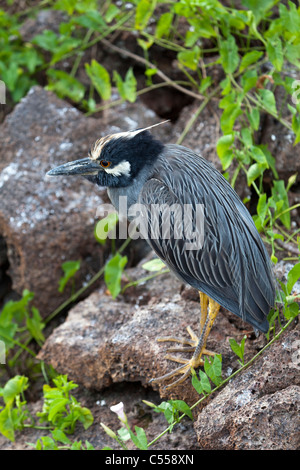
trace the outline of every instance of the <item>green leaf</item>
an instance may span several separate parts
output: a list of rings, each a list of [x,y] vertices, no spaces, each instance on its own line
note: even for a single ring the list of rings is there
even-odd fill
[[[109,23],[119,14],[120,10],[117,6],[112,3],[110,3],[105,13],[105,15],[104,17],[106,22]]]
[[[277,114],[276,103],[275,97],[273,92],[271,90],[263,89],[259,89],[258,91],[261,97],[263,103],[267,111],[269,111],[274,114]]]
[[[32,43],[35,44],[45,50],[54,52],[58,45],[58,36],[51,30],[44,30],[42,34],[37,35],[32,39]]]
[[[28,70],[31,74],[35,72],[37,66],[43,64],[43,61],[36,49],[30,44],[26,50],[22,51],[19,58],[18,63],[26,66]]]
[[[118,72],[115,69],[113,72],[113,77],[116,84],[121,97],[125,100],[127,100],[130,102],[135,102],[136,100],[136,96],[137,82],[135,76],[134,76],[132,67],[130,67],[127,71],[124,82]]]
[[[219,138],[216,147],[217,153],[220,159],[222,160],[226,151],[228,150],[234,141],[234,133],[230,133]]]
[[[262,57],[263,53],[262,51],[252,51],[247,53],[243,56],[243,57],[240,64],[239,71],[241,73],[251,65],[254,63],[258,62],[258,60]]]
[[[198,89],[201,94],[205,94],[204,93],[208,87],[212,84],[212,80],[211,76],[207,76],[207,77],[201,79],[200,85],[199,85]]]
[[[114,230],[113,234],[112,234],[116,239],[115,235],[115,231],[116,225],[118,222],[118,216],[117,212],[112,212],[102,219],[98,221],[95,227],[95,237],[98,242],[103,245],[111,232]]]
[[[33,307],[32,308],[32,317],[27,316],[26,323],[27,328],[34,339],[38,342],[44,342],[45,338],[42,332],[43,328],[45,327],[45,323],[43,323],[42,318],[37,308]]]
[[[263,165],[265,165],[266,169],[269,166],[265,155],[263,151],[257,146],[253,145],[254,146],[251,146],[250,150],[252,158],[257,162]]]
[[[200,370],[199,373],[200,381],[198,378],[194,370],[192,378],[192,384],[197,392],[200,394],[209,394],[211,391],[211,387],[208,376],[207,375],[204,371]]]
[[[286,44],[286,46],[285,55],[288,61],[299,68],[300,68],[300,64],[299,60],[300,56],[299,44]]]
[[[51,432],[52,435],[55,441],[58,441],[62,443],[68,445],[66,444],[71,444],[71,442],[64,432],[60,429],[57,429],[57,428],[52,431]]]
[[[55,3],[55,9],[59,9],[60,10],[65,11],[69,14],[67,15],[72,15],[74,12],[76,5],[76,0],[57,0]]]
[[[283,57],[282,43],[279,37],[274,37],[268,41],[266,46],[266,50],[269,58],[271,62],[274,66],[277,71],[281,71],[283,65],[284,55]]]
[[[142,268],[148,271],[153,272],[159,271],[166,267],[165,263],[158,258],[156,258],[147,262],[142,265]]]
[[[93,423],[94,419],[92,414],[90,410],[88,408],[84,407],[77,407],[78,415],[78,419],[83,425],[85,430],[89,428]]]
[[[284,315],[286,319],[294,318],[298,315],[299,311],[299,304],[295,302],[287,306],[286,307],[284,310]]]
[[[293,115],[292,120],[292,129],[296,136],[295,138],[294,145],[295,145],[300,142],[300,115]]]
[[[47,436],[43,436],[37,441],[36,448],[38,450],[58,450],[58,447],[54,440],[51,437]]]
[[[266,193],[262,193],[264,194],[260,194],[257,206],[257,213],[259,218],[262,225],[263,227],[265,219],[268,207],[267,203],[266,202]]]
[[[156,38],[160,38],[164,36],[168,36],[169,34],[173,19],[173,13],[169,12],[166,12],[161,15],[158,21],[155,32],[155,36]]]
[[[261,19],[268,16],[266,12],[272,8],[277,2],[277,0],[246,0],[242,0],[242,5],[252,12],[254,16],[256,24],[258,25],[260,23]]]
[[[169,400],[169,402],[173,407],[176,410],[187,415],[192,421],[193,419],[192,411],[186,402],[182,400]]]
[[[222,164],[223,171],[225,171],[230,165],[234,157],[234,154],[230,147],[234,141],[234,133],[233,133],[222,136],[219,140],[218,140],[216,148],[217,152],[218,155]]]
[[[206,359],[205,357],[204,368],[205,372],[215,385],[218,386],[222,381],[222,359],[221,355],[215,355],[211,363],[206,356]]]
[[[16,375],[16,376],[9,380],[1,390],[0,394],[3,398],[6,405],[11,406],[13,405],[15,398],[25,391],[28,387],[29,386],[27,377],[23,376]]]
[[[3,341],[5,345],[6,353],[11,347],[12,349],[15,345],[16,344],[12,341],[18,328],[18,325],[15,323],[11,323],[13,324],[3,327],[5,326],[0,326],[0,337],[1,341]]]
[[[55,91],[61,98],[67,97],[76,102],[81,101],[85,93],[85,89],[83,85],[76,79],[67,73],[61,70],[52,69],[48,69],[47,74],[50,80],[47,89]]]
[[[257,108],[253,108],[250,113],[246,113],[250,124],[253,130],[258,130],[259,128],[260,118],[260,114],[258,109]]]
[[[156,1],[144,0],[139,0],[137,4],[135,20],[135,29],[140,30],[141,30],[145,29],[149,20],[152,16],[155,6]]]
[[[106,24],[103,18],[99,12],[95,10],[92,10],[88,11],[82,15],[74,18],[74,22],[88,29],[90,29],[96,31],[101,31],[106,25]]]
[[[289,8],[288,10],[287,6],[280,2],[279,7],[280,19],[285,29],[290,33],[295,34],[299,34],[300,26],[300,15],[299,10],[295,4],[292,3],[294,2],[289,1],[288,4]]]
[[[289,272],[287,278],[287,289],[289,294],[291,293],[292,289],[295,284],[300,278],[300,263],[297,263]]]
[[[13,63],[11,63],[7,65],[2,65],[1,75],[1,79],[2,79],[9,90],[11,91],[15,90],[19,75],[20,70],[17,63],[11,62]]]
[[[225,72],[228,73],[232,74],[237,69],[239,62],[238,48],[236,44],[234,36],[230,35],[226,41],[221,41],[220,45],[220,49],[221,63],[223,67]]]
[[[7,438],[11,441],[13,442],[15,439],[14,425],[12,417],[11,410],[9,406],[6,406],[0,413],[0,432]]]
[[[160,405],[156,406],[155,411],[158,412],[163,412],[166,419],[169,424],[175,423],[174,422],[174,412],[176,411],[174,407],[171,403],[163,401]]]
[[[104,279],[107,287],[111,294],[113,298],[117,297],[121,290],[121,277],[125,266],[127,262],[127,257],[125,256],[123,257],[118,253],[106,263],[104,274]]]
[[[275,165],[276,161],[268,149],[267,146],[263,145],[259,145],[255,147],[259,148],[264,154],[266,159],[267,164],[271,169],[276,179],[277,177],[278,179],[278,174]]]
[[[232,133],[233,127],[238,116],[242,114],[242,111],[239,104],[235,103],[237,104],[232,104],[227,107],[223,112],[220,119],[221,128],[224,134],[226,135]]]
[[[184,51],[177,53],[177,57],[179,61],[182,65],[195,71],[198,67],[199,60],[201,53],[199,46],[195,46],[192,50]]]
[[[220,82],[220,85],[222,89],[222,93],[220,94],[227,96],[225,95],[229,95],[232,89],[232,86],[231,81],[229,76],[228,75],[225,79]]]
[[[63,292],[65,287],[67,283],[76,273],[80,268],[80,261],[67,261],[62,264],[62,268],[64,273],[64,276],[60,279],[59,284],[59,292]]]
[[[148,449],[147,444],[147,438],[144,429],[141,428],[137,426],[135,426],[135,429],[136,435],[130,430],[129,429],[130,435],[132,440],[136,446],[137,447],[142,450],[146,450]]]
[[[7,302],[4,306],[0,316],[0,327],[11,327],[13,321],[21,322],[26,316],[27,311],[29,302],[34,298],[34,294],[26,289],[24,289],[22,294],[22,298],[16,302],[12,300]]]
[[[247,128],[242,128],[241,131],[241,137],[243,142],[247,148],[253,147],[252,146],[253,142],[251,130]]]
[[[188,47],[193,47],[193,46],[199,38],[205,38],[216,37],[217,34],[212,23],[210,22],[208,17],[201,17],[197,15],[193,15],[188,18],[188,21],[191,26],[191,30],[187,31],[185,39],[185,46]]]
[[[111,85],[110,78],[109,74],[105,68],[101,65],[93,58],[91,64],[85,64],[86,71],[97,91],[103,100],[108,100],[111,96]]]
[[[265,168],[265,166],[259,163],[254,163],[248,168],[247,173],[247,181],[249,187],[263,172]]]
[[[66,405],[68,404],[69,400],[60,396],[59,397],[52,400],[51,401],[49,405],[48,420],[54,423],[55,423],[55,419],[58,413],[66,412]]]
[[[244,364],[244,347],[247,336],[245,335],[242,340],[240,345],[234,340],[236,339],[230,338],[229,341],[232,351],[241,359],[242,364]]]
[[[244,93],[246,93],[256,86],[257,80],[258,79],[256,70],[251,70],[249,69],[242,75],[241,80],[241,84],[243,88]]]
[[[288,209],[289,207],[289,203],[287,191],[285,187],[285,184],[283,180],[274,180],[273,182],[272,193],[273,199],[276,203],[280,202],[281,203],[281,207],[277,209],[281,211],[282,212]],[[291,221],[290,212],[288,211],[286,212],[280,216],[280,220],[288,230],[291,226]]]

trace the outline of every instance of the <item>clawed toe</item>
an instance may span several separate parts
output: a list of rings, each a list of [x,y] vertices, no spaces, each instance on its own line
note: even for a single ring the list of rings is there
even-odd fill
[[[200,336],[199,338],[189,326],[187,330],[191,338],[190,340],[171,336],[159,338],[156,341],[163,342],[175,342],[183,346],[171,347],[165,350],[170,353],[175,352],[193,352],[191,359],[186,359],[168,354],[164,357],[167,359],[182,364],[174,370],[169,372],[162,376],[151,380],[150,383],[158,383],[169,380],[178,375],[182,375],[178,379],[169,384],[165,388],[167,390],[183,382],[190,374],[192,370],[204,365],[202,358],[203,355],[213,356],[215,353],[206,349],[206,342],[207,338],[220,307],[216,302],[209,298],[204,294],[200,293],[201,308],[200,329]],[[207,314],[207,307],[209,301],[209,311]]]

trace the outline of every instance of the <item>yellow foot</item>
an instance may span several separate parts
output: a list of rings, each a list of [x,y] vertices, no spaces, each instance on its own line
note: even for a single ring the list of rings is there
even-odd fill
[[[192,359],[186,359],[174,356],[167,354],[165,358],[181,364],[178,368],[160,377],[151,380],[150,383],[159,383],[163,381],[167,380],[177,375],[182,375],[178,379],[173,382],[165,387],[165,389],[169,389],[183,382],[190,374],[191,370],[204,365],[204,361],[202,359],[202,355],[207,355],[211,356],[215,355],[215,353],[206,349],[204,345],[197,355],[193,355]],[[187,330],[192,340],[182,339],[183,338],[168,337],[158,338],[157,341],[160,342],[176,342],[183,345],[187,345],[188,347],[183,346],[183,347],[168,348],[166,352],[194,352],[199,344],[199,338],[193,331],[190,327],[187,327]]]
[[[175,342],[184,345],[188,345],[188,347],[179,347],[169,348],[165,351],[170,352],[194,352],[196,348],[199,343],[199,339],[190,326],[188,325],[187,330],[191,338],[191,340],[181,338],[173,337],[167,337],[157,338],[157,342]],[[200,358],[202,354],[206,355],[213,356],[217,353],[208,350],[204,347],[201,352]],[[182,359],[178,358],[174,356],[170,359],[170,356],[165,357],[171,360],[182,363]],[[198,365],[203,365],[203,360],[201,364]]]

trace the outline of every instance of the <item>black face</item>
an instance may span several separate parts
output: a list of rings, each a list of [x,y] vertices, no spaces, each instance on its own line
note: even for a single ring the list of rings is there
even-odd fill
[[[151,134],[146,130],[136,134],[136,131],[117,134],[100,139],[93,145],[87,158],[64,164],[48,172],[49,176],[66,175],[81,175],[103,187],[117,187],[128,186],[138,174],[141,169],[147,165],[152,166],[163,149],[163,144],[153,138]]]

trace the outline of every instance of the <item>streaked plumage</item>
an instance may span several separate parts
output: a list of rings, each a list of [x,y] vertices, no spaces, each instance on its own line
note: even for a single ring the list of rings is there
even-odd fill
[[[187,377],[191,369],[203,364],[201,354],[213,354],[205,348],[208,335],[221,305],[258,329],[264,332],[268,331],[267,315],[275,302],[275,289],[269,257],[267,253],[250,214],[236,193],[224,177],[206,160],[185,147],[171,144],[165,145],[154,139],[148,131],[149,128],[109,135],[96,141],[92,147],[88,158],[65,164],[52,170],[48,174],[52,176],[81,174],[97,185],[108,187],[108,194],[112,202],[117,209],[120,195],[128,198],[128,205],[139,203],[145,208],[144,216],[149,236],[147,241],[156,253],[177,277],[200,292],[201,311],[199,339],[189,328],[188,332],[193,339],[185,343],[193,346],[194,354],[190,360],[180,360],[176,357],[166,356],[170,359],[185,364],[155,381],[158,382],[182,373],[182,377],[169,386],[180,383]],[[153,220],[151,209],[155,205],[164,206],[168,207],[176,205],[183,215],[185,204],[191,207],[190,219],[194,219],[197,205],[204,205],[204,234],[203,247],[191,250],[185,249],[190,240],[185,237],[177,238],[178,225],[184,225],[185,221],[172,215],[169,236],[151,237],[151,231],[155,225],[162,231],[164,212]],[[181,348],[168,351],[186,351],[192,348]],[[174,337],[167,337],[163,341],[175,341]]]
[[[191,204],[192,208],[197,204],[204,204],[205,210],[204,222],[205,226],[204,243],[202,250],[184,250],[184,240],[175,240],[171,233],[171,240],[154,240],[149,238],[148,242],[157,254],[179,278],[218,302],[222,306],[265,333],[268,329],[267,315],[274,304],[275,291],[269,258],[249,212],[225,178],[205,159],[186,148],[176,145],[166,145],[162,154],[158,157],[152,177],[146,182],[139,196],[139,202],[145,205],[156,204]]]

